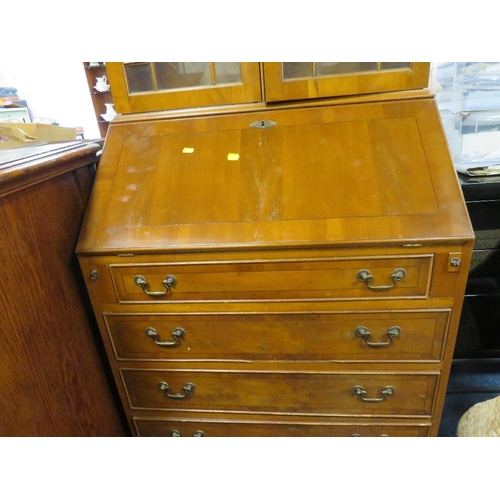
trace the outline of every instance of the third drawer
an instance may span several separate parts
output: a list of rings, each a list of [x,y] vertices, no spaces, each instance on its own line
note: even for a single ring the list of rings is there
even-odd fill
[[[439,373],[399,373],[361,372],[355,373],[295,372],[277,371],[270,372],[247,370],[150,370],[120,369],[131,409],[185,411],[195,411],[317,415],[334,416],[338,415],[371,416],[431,416]]]

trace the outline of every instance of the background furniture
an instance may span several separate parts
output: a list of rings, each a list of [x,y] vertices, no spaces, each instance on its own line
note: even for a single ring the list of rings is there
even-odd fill
[[[124,436],[126,432],[109,383],[105,360],[99,338],[95,336],[95,325],[86,308],[87,302],[74,252],[76,240],[95,173],[99,144],[68,143],[34,146],[2,151],[0,163],[0,204],[2,216],[0,222],[0,293],[1,334],[0,339],[0,436]]]
[[[105,103],[112,103],[113,101],[111,93],[111,90],[103,91],[99,91],[95,89],[96,82],[96,78],[104,76],[107,77],[107,69],[105,63],[99,62],[85,62],[83,63],[89,89],[101,138],[105,138],[106,136],[109,125],[108,121],[104,120],[101,114],[106,113],[106,108]]]
[[[473,234],[432,95],[425,90],[407,90],[421,66],[410,63],[404,68],[368,70],[356,67],[328,101],[321,74],[306,77],[305,89],[316,86],[322,93],[297,94],[293,102],[240,102],[241,89],[226,102],[217,101],[217,69],[209,65],[207,80],[214,88],[195,89],[183,79],[202,72],[181,62],[157,69],[156,63],[107,64],[117,111],[125,114],[112,122],[77,248],[80,264],[130,427],[137,436],[437,436],[473,244]],[[268,73],[266,64],[248,63],[259,69],[260,98],[265,100],[269,86],[285,88],[286,70]],[[134,72],[149,71],[151,87],[137,87]],[[169,93],[158,69],[173,72],[176,78]],[[193,94],[193,102],[213,107],[179,109]],[[379,71],[384,71],[382,82],[392,81],[391,92],[381,92]],[[148,113],[161,104],[169,111]],[[242,86],[247,65],[241,65]]]
[[[460,419],[469,408],[476,404],[500,396],[500,335],[499,328],[500,288],[499,284],[500,206],[500,177],[470,177],[459,174],[460,180],[476,238],[458,333],[439,435],[445,437],[456,436],[458,423]]]
[[[500,199],[500,177],[468,177],[460,174],[460,181],[476,238],[473,253],[471,267],[466,289],[464,304],[454,356],[457,359],[493,358],[500,358]]]

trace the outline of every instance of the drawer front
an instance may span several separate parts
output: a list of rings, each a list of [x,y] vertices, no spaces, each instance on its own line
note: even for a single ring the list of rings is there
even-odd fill
[[[228,372],[184,370],[136,370],[122,369],[121,373],[131,409],[186,410],[284,414],[289,412],[306,415],[379,415],[430,416],[437,384],[438,374],[385,374],[365,372],[352,374],[264,372],[246,372],[240,371]]]
[[[215,301],[244,300],[357,299],[361,298],[428,297],[433,259],[433,255],[420,255],[410,257],[360,258],[332,260],[324,259],[301,259],[290,261],[278,260],[252,262],[248,261],[182,263],[126,264],[112,264],[109,266],[118,302],[138,302]]]
[[[427,437],[431,426],[404,424],[399,425],[381,424],[329,423],[291,422],[245,421],[179,419],[158,419],[135,417],[134,424],[138,437],[378,437],[382,436],[393,437]]]
[[[293,313],[239,313],[209,314],[205,313],[167,314],[125,314],[105,313],[104,318],[117,360],[176,360],[180,359],[223,360],[338,360],[361,361],[439,361],[442,357],[450,310],[431,310],[427,311],[339,312]]]

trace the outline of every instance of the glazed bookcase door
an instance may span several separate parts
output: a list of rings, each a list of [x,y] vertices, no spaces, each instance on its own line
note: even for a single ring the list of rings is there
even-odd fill
[[[131,113],[211,106],[248,103],[261,101],[260,63],[216,62],[107,62],[108,79],[112,84],[112,91],[116,110],[120,113]]]
[[[264,64],[265,100],[269,102],[278,101],[341,96],[416,89],[427,87],[429,75],[429,63],[407,62],[269,62]]]

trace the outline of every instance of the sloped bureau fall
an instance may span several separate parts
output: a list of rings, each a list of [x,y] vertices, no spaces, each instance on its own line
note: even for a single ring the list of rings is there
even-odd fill
[[[111,123],[77,251],[86,283],[132,432],[141,436],[437,436],[474,237],[432,96],[425,92],[403,92],[378,99],[363,97],[302,104],[260,105],[124,116]]]

